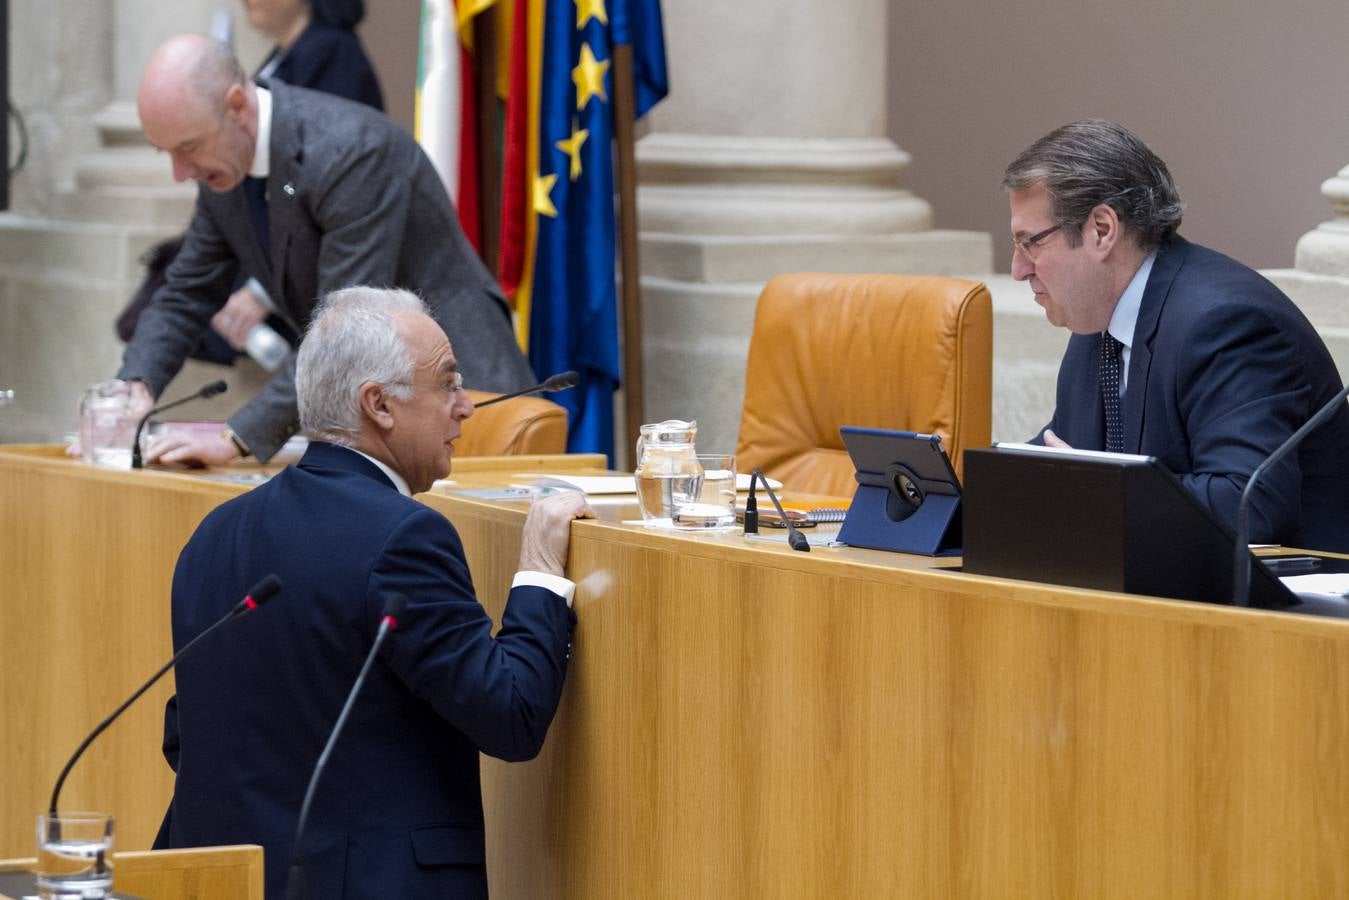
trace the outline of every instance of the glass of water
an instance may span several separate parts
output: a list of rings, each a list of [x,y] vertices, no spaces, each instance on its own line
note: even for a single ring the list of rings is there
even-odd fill
[[[672,516],[673,524],[680,529],[725,529],[735,526],[736,480],[736,461],[733,454],[697,454],[695,458],[702,472],[701,482],[696,488],[696,492],[686,500],[676,503]]]
[[[113,882],[113,849],[114,825],[112,816],[93,812],[64,812],[39,815],[37,822],[38,853],[36,886],[42,900],[97,900],[110,894]]]

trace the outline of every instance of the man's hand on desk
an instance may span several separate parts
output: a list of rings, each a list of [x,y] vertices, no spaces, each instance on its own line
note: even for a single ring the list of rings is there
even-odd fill
[[[241,457],[235,443],[223,434],[202,435],[187,433],[169,433],[152,440],[146,450],[145,463],[182,464],[194,467],[223,465]]]
[[[1054,448],[1065,449],[1073,449],[1069,444],[1057,436],[1052,430],[1046,429],[1043,436],[1045,446]]]
[[[522,545],[519,569],[525,571],[535,571],[563,577],[570,537],[570,521],[580,518],[595,518],[597,513],[588,505],[585,494],[575,491],[565,491],[535,500],[529,510],[522,534]]]

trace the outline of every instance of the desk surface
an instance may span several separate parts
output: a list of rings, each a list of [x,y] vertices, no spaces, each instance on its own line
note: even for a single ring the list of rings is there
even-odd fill
[[[484,764],[492,891],[497,897],[699,896],[1343,896],[1349,893],[1349,776],[1340,760],[1349,741],[1349,622],[1134,597],[967,575],[941,561],[850,548],[803,553],[737,536],[659,532],[618,524],[619,514],[575,525],[568,572],[578,581],[575,650],[561,709],[540,758],[527,764]],[[16,723],[0,740],[7,789],[0,812],[0,853],[29,853],[29,824],[70,747],[168,653],[168,582],[177,548],[208,509],[241,488],[159,473],[112,473],[0,448],[0,493],[7,505],[0,550],[10,601],[0,606],[0,632],[8,636],[0,698]],[[117,809],[123,847],[146,846],[172,785],[157,748],[165,688],[136,707],[83,760],[67,788],[67,804]],[[463,538],[481,598],[497,620],[517,559],[525,505],[436,493],[421,498],[450,516]],[[457,481],[487,483],[492,477],[455,464]]]

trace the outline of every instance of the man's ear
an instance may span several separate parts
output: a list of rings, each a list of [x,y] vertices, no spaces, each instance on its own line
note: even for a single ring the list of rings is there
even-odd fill
[[[1101,203],[1091,210],[1088,220],[1088,239],[1101,257],[1105,257],[1122,239],[1122,224],[1116,211],[1109,204]]]
[[[225,108],[228,113],[236,118],[243,114],[247,109],[248,105],[247,94],[243,86],[237,83],[231,85],[227,90],[225,97]]]
[[[392,429],[394,424],[394,419],[391,407],[388,401],[388,395],[382,386],[373,382],[365,382],[358,390],[358,402],[363,417],[372,423],[381,431],[386,432]]]

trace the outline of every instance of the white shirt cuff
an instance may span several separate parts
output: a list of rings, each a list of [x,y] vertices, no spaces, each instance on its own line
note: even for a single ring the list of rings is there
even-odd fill
[[[537,571],[521,570],[515,574],[512,584],[512,588],[523,586],[533,586],[543,588],[558,595],[571,607],[575,591],[575,583],[563,577]]]

